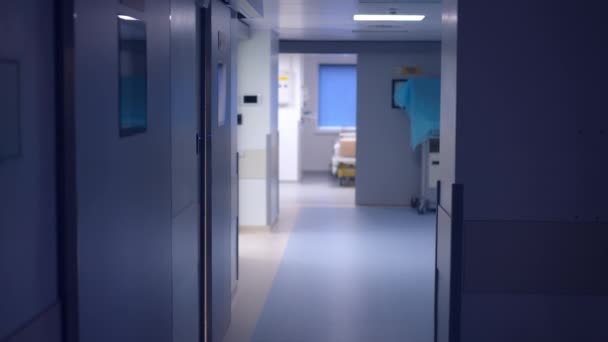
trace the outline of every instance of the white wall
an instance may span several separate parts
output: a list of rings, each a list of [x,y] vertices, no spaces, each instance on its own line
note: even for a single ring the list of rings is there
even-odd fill
[[[302,134],[301,138],[302,144],[302,168],[304,172],[325,171],[329,172],[331,159],[333,152],[334,145],[338,137],[338,133],[332,132],[319,132],[318,128],[317,117],[307,117],[302,119]]]
[[[398,72],[401,66],[408,65],[420,67],[422,71],[422,77],[440,77],[440,44],[436,43],[425,48],[418,48],[414,51],[401,50],[394,53],[360,53],[358,61],[358,119],[357,172],[356,201],[358,205],[389,206],[409,206],[412,197],[421,195],[421,173],[422,169],[420,147],[413,151],[410,145],[411,131],[410,121],[404,110],[392,108],[392,80],[405,78]]]
[[[243,124],[238,127],[238,144],[239,152],[244,153],[249,150],[262,150],[266,148],[266,136],[270,131],[270,84],[271,80],[270,69],[271,59],[270,52],[270,31],[264,31],[254,30],[251,35],[251,39],[241,42],[238,54],[238,79],[239,111],[242,115],[243,119]],[[241,99],[244,94],[251,95],[261,95],[261,103],[257,105],[243,105]]]
[[[357,64],[357,56],[354,54],[302,54],[301,56],[303,75],[303,107],[304,113],[302,119],[301,152],[301,163],[303,171],[329,171],[333,147],[338,136],[338,133],[323,132],[319,132],[318,127],[318,120],[319,64]]]
[[[252,32],[251,39],[242,42],[239,47],[238,58],[238,80],[239,110],[243,118],[243,123],[238,128],[238,149],[240,156],[239,195],[239,218],[241,226],[268,226],[273,222],[277,214],[278,200],[278,191],[274,185],[278,180],[278,176],[273,171],[275,162],[278,158],[278,148],[268,145],[268,135],[277,135],[277,123],[278,61],[277,34],[269,30],[256,30]],[[261,101],[256,105],[245,105],[240,102],[243,95],[259,95]]]
[[[281,54],[279,57],[279,76],[284,76],[289,78],[286,84],[290,87],[286,89],[288,100],[287,104],[280,105],[279,109],[280,165],[279,173],[281,181],[299,181],[301,177],[301,160],[300,156],[301,142],[301,117],[303,101],[302,96],[302,70],[301,56],[297,54]]]

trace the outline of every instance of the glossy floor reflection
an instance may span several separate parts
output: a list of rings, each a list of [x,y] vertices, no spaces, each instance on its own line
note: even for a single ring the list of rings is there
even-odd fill
[[[301,210],[294,228],[290,235],[289,242],[253,337],[253,342],[290,341],[336,341],[431,342],[433,334],[433,299],[434,237],[432,216],[419,216],[409,209],[357,208],[306,208]]]
[[[326,174],[306,174],[302,182],[281,184],[281,211],[278,224],[271,229],[243,230],[240,235],[240,277],[233,301],[231,326],[223,342],[283,342],[300,341],[339,342],[343,341],[412,342],[432,342],[432,331],[434,247],[434,215],[421,217],[409,209],[355,208],[355,189],[338,187],[337,182]]]

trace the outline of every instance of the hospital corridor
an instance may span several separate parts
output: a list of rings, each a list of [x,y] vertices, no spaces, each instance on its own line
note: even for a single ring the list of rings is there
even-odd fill
[[[608,115],[605,106],[608,51],[605,47],[603,2],[576,2],[562,4],[548,0],[22,0],[0,2],[0,342],[608,342],[608,204]]]
[[[281,187],[281,214],[278,222],[271,232],[242,231],[240,242],[240,268],[239,287],[235,296],[231,324],[225,341],[367,341],[372,340],[395,341],[406,340],[431,341],[433,333],[433,281],[434,249],[433,216],[420,216],[411,208],[363,208],[354,206],[354,191],[340,187],[326,175],[312,174],[304,176],[302,184],[286,184]]]

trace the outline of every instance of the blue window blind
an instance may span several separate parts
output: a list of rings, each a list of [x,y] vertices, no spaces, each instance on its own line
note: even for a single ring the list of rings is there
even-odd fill
[[[331,65],[326,64],[320,65],[319,72],[319,127],[341,127],[356,126],[357,98],[357,70],[356,65]]]

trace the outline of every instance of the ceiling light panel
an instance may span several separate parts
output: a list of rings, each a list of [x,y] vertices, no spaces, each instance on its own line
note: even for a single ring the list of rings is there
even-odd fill
[[[392,14],[357,14],[352,18],[356,21],[412,21],[417,22],[421,21],[425,19],[425,15],[414,15]]]

